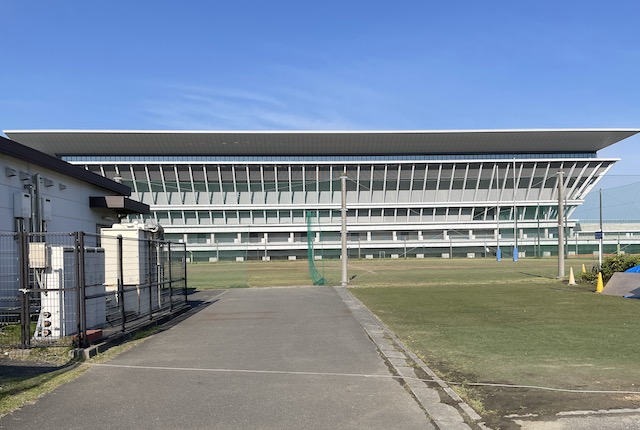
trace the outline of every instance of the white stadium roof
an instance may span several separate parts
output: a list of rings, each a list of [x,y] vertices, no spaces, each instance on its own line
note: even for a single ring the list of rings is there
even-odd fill
[[[72,155],[170,155],[267,156],[289,155],[302,156],[333,155],[393,155],[446,154],[553,153],[592,153],[637,134],[640,130],[636,129],[541,129],[537,130],[496,130],[430,131],[409,130],[403,131],[205,131],[133,130],[5,130],[5,134],[13,140],[42,152],[57,156]]]

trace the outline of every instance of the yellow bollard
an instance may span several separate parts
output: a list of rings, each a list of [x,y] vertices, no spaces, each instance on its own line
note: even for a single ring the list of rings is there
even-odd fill
[[[569,280],[568,285],[576,285],[576,283],[574,273],[572,267],[570,269]]]
[[[598,272],[598,277],[596,291],[594,292],[599,293],[601,293],[603,290],[603,281],[602,277],[601,272]]]
[[[586,273],[586,268],[584,264],[582,264],[582,273]]]

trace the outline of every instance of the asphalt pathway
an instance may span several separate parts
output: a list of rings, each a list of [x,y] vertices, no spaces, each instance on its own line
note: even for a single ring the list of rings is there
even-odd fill
[[[207,300],[211,303],[188,318],[153,336],[140,345],[103,364],[93,366],[79,378],[57,389],[34,404],[1,419],[0,428],[23,429],[43,428],[58,429],[98,428],[103,429],[344,429],[433,429],[432,420],[410,393],[396,378],[343,299],[333,288],[307,288],[247,289],[197,293],[200,300]]]

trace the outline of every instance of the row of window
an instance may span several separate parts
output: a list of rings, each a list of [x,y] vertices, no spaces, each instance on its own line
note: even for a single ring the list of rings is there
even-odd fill
[[[445,163],[432,165],[410,163],[406,164],[356,165],[252,165],[248,166],[205,164],[86,164],[85,168],[93,172],[109,178],[119,177],[125,180],[142,181],[151,183],[236,184],[254,183],[259,184],[280,184],[289,183],[304,184],[332,182],[338,183],[344,173],[349,180],[363,186],[375,182],[413,181],[420,187],[423,182],[446,181],[467,181],[474,186],[477,181],[506,182],[508,187],[512,187],[512,180],[529,183],[528,178],[535,177],[538,184],[554,176],[559,169],[566,170],[568,180],[584,173],[584,169],[591,170],[610,163],[589,161],[557,162],[545,162],[495,163]]]
[[[340,210],[314,210],[310,211],[296,210],[264,210],[196,211],[165,211],[159,210],[151,212],[155,221],[165,226],[172,225],[220,225],[287,224],[304,224],[310,221],[320,223],[340,223],[341,215]],[[397,208],[373,209],[354,209],[347,212],[348,222],[353,223],[452,222],[467,222],[496,221],[497,207],[440,207],[438,208],[421,208],[417,209]],[[532,206],[515,208],[512,206],[500,207],[499,218],[506,221],[513,220],[516,213],[518,220],[526,221],[541,220],[554,220],[557,216],[557,208],[552,206]]]
[[[165,239],[176,242],[185,242],[189,244],[250,244],[303,243],[308,241],[310,235],[314,243],[323,242],[339,242],[341,239],[339,231],[319,231],[306,232],[284,233],[264,233],[260,232],[244,233],[165,233]],[[420,241],[450,241],[455,242],[487,239],[496,240],[496,229],[457,230],[453,229],[446,230],[434,229],[435,230],[383,231],[353,232],[348,234],[348,241],[352,244],[373,241],[403,242]],[[557,237],[557,228],[524,228],[518,230],[518,238],[550,238]],[[500,238],[507,239],[513,239],[513,229],[504,227],[500,232]]]
[[[293,193],[335,192],[340,190],[340,180],[336,177],[346,170],[347,178],[347,192],[357,192],[357,202],[430,201],[434,199],[460,201],[508,199],[525,200],[546,200],[554,198],[558,177],[555,173],[560,169],[566,170],[565,188],[568,199],[581,199],[584,194],[607,169],[611,162],[599,160],[590,162],[574,160],[570,162],[517,162],[495,163],[421,164],[345,165],[341,166],[321,165],[249,166],[153,164],[147,165],[121,164],[87,164],[85,168],[107,177],[118,177],[136,193],[136,197],[151,205],[178,204],[269,204],[313,204],[327,201],[327,196],[301,195]],[[456,194],[431,196],[425,193],[394,197],[390,195],[378,196],[376,192],[395,192],[466,191],[465,195]],[[273,195],[268,193],[291,193],[291,195]],[[508,193],[515,188],[519,193]],[[499,190],[501,195],[490,195]],[[476,190],[483,192],[477,195]]]

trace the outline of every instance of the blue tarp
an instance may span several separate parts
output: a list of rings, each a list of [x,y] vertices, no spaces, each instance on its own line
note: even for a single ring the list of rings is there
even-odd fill
[[[626,270],[625,273],[640,273],[640,266],[636,266]]]

